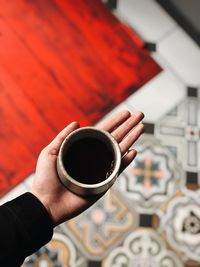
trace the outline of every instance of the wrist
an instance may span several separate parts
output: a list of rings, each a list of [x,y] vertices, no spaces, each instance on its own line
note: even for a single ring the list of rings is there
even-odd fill
[[[33,190],[31,190],[30,193],[34,195],[40,202],[46,210],[52,222],[53,227],[55,227],[56,224],[55,219],[52,213],[52,211],[50,207],[51,205],[50,206],[49,201],[43,194],[43,196],[37,192]]]

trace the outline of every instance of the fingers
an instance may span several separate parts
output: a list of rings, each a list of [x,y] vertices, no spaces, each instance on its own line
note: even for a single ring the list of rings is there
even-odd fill
[[[52,154],[57,154],[59,150],[62,143],[67,136],[72,132],[80,127],[78,122],[72,122],[57,135],[48,146],[47,145],[48,150],[52,152]]]
[[[111,133],[115,139],[119,144],[121,151],[122,155],[124,155],[143,132],[144,130],[144,125],[140,123],[143,118],[144,118],[144,114],[142,112],[138,112],[132,115],[131,114],[128,110],[123,111],[119,112],[112,117],[103,121],[102,122],[97,124],[96,127],[107,131]]]
[[[113,131],[114,129],[120,125],[125,121],[131,116],[130,112],[127,110],[123,111],[117,113],[113,116],[112,117],[105,120],[101,122],[96,125],[97,128],[102,129],[109,132]]]
[[[120,173],[124,171],[133,160],[136,156],[137,155],[137,151],[133,149],[131,150],[129,150],[126,155],[122,158],[121,168],[120,169]]]
[[[115,138],[118,143],[122,141],[122,140],[137,124],[144,118],[144,114],[142,112],[138,112],[133,115],[132,115],[124,122],[117,128],[112,132],[113,137]]]
[[[130,132],[129,133],[119,144],[121,151],[122,155],[124,155],[134,143],[140,136],[144,131],[144,125],[141,123],[139,124]]]
[[[138,112],[133,115],[131,115],[129,111],[126,110],[124,111],[119,112],[109,119],[105,120],[102,122],[97,124],[96,127],[107,131],[110,132],[119,144],[121,150],[122,156],[124,155],[143,132],[144,130],[144,125],[140,123],[144,116],[142,112]],[[64,140],[70,133],[79,128],[79,126],[78,122],[72,122],[72,123],[62,130],[45,149],[48,153],[52,154],[57,155],[61,145]]]

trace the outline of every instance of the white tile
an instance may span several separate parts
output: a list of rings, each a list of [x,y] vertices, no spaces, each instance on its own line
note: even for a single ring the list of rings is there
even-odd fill
[[[170,111],[175,105],[185,98],[186,92],[183,84],[168,70],[163,71],[146,84],[137,92],[127,99],[128,106],[132,107],[137,110],[140,110],[144,112],[145,116],[144,122],[149,122],[154,123],[160,119],[164,115]]]
[[[152,51],[151,56],[158,64],[163,70],[169,70],[173,72],[173,71],[169,65],[169,64],[163,56],[156,51],[157,52],[153,52]],[[174,72],[174,74],[178,79],[179,77],[181,82],[183,80],[180,78],[176,72]]]
[[[182,81],[188,86],[199,87],[200,85],[200,49],[197,45],[181,28],[178,28],[175,30],[165,38],[157,44],[157,53],[161,55],[166,62],[168,66],[173,72],[177,74]]]
[[[32,174],[23,181],[24,185],[27,189],[27,190],[31,190],[30,189],[32,185],[32,182],[35,174]]]
[[[18,185],[8,193],[0,199],[0,205],[1,205],[6,202],[11,200],[28,191],[27,190],[27,189],[23,183],[23,182]]]
[[[164,70],[170,71],[176,78],[178,80],[182,83],[186,85],[184,86],[187,87],[187,86],[179,74],[179,73],[175,72],[177,71],[171,67],[169,63],[162,55],[158,53],[158,51],[151,53],[151,57],[157,62],[160,67]]]
[[[151,42],[156,42],[164,36],[174,28],[175,28],[177,24],[175,22],[165,11],[159,4],[152,0],[118,0],[117,10],[115,11],[116,15],[127,23],[140,35],[143,40]]]

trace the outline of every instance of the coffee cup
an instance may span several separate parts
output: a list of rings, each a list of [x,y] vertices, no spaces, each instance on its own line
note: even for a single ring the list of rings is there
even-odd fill
[[[76,130],[69,134],[63,142],[59,151],[57,162],[57,170],[59,178],[63,185],[71,191],[76,194],[84,196],[101,194],[107,191],[113,184],[118,176],[121,164],[121,152],[118,144],[112,135],[106,131],[98,129],[95,127],[84,127]]]

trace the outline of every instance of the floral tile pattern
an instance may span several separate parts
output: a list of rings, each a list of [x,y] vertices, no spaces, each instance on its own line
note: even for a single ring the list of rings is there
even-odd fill
[[[75,218],[65,223],[61,226],[62,230],[68,235],[69,235],[85,256],[91,259],[98,258],[96,259],[101,259],[114,247],[118,244],[132,231],[138,226],[138,216],[135,211],[131,209],[119,192],[112,189],[92,207],[82,214]]]
[[[39,267],[47,266],[62,267],[66,267],[71,266],[82,267],[87,266],[84,257],[79,255],[74,245],[70,239],[62,234],[58,233],[55,233],[51,241],[47,245],[43,247],[37,252],[31,256],[26,260],[22,266],[23,267],[32,267],[30,266]]]
[[[200,213],[200,199],[192,199],[187,196],[182,196],[176,197],[172,200],[170,202],[167,207],[166,214],[163,218],[163,224],[165,228],[166,238],[168,242],[173,249],[181,253],[183,260],[187,261],[187,260],[191,259],[197,262],[200,262]]]
[[[174,266],[178,267],[182,267],[183,265],[176,254],[167,249],[165,243],[161,238],[155,231],[151,230],[139,230],[134,232],[127,237],[124,242],[123,246],[115,249],[110,253],[108,257],[106,257],[102,264],[103,267],[123,267],[125,266],[130,267],[134,266],[135,267],[139,266],[148,267],[170,267]]]
[[[147,135],[143,136],[135,147],[138,152],[137,157],[133,163],[127,169],[121,176],[116,183],[118,188],[124,192],[127,197],[131,199],[133,204],[138,206],[141,210],[146,211],[152,211],[169,198],[177,190],[177,186],[181,184],[180,177],[182,177],[179,164],[178,164],[174,155],[172,151],[165,147],[155,138],[152,136]]]

